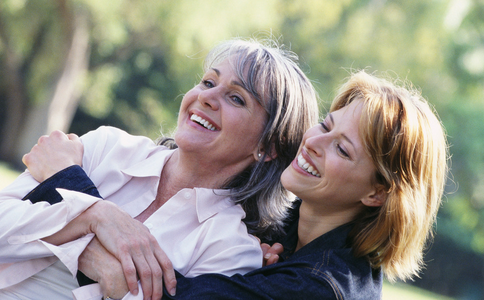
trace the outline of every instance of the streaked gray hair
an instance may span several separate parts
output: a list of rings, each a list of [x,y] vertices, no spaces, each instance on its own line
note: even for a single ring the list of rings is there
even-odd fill
[[[282,173],[295,157],[305,131],[318,122],[318,101],[316,93],[310,81],[297,64],[297,54],[285,49],[272,39],[260,41],[252,40],[233,39],[220,44],[210,51],[205,60],[204,67],[205,71],[224,60],[228,59],[243,85],[265,109],[269,116],[259,141],[259,148],[264,149],[263,155],[256,163],[226,182],[224,188],[231,189],[233,199],[242,205],[246,213],[245,221],[250,233],[266,238],[282,229],[283,221],[293,200],[280,182],[280,177]],[[272,160],[265,162],[266,157],[274,147],[277,156]]]

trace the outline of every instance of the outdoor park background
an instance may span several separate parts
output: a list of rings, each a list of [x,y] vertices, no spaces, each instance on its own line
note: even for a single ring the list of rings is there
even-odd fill
[[[365,68],[370,72],[385,72],[391,76],[410,80],[436,108],[447,131],[452,158],[451,172],[436,229],[437,235],[426,256],[427,268],[416,281],[384,287],[384,299],[418,299],[412,288],[418,287],[436,294],[424,294],[421,299],[444,299],[444,295],[456,299],[484,299],[484,0],[311,0],[303,1],[281,0],[171,0],[0,0],[0,158],[1,164],[0,187],[7,185],[23,167],[20,158],[35,144],[38,137],[55,129],[82,134],[101,125],[119,126],[131,133],[157,138],[161,127],[164,135],[170,135],[175,125],[177,109],[183,94],[199,81],[203,56],[218,42],[231,37],[266,36],[271,34],[299,55],[302,68],[314,83],[322,100],[321,111],[323,115],[338,87],[353,69]]]

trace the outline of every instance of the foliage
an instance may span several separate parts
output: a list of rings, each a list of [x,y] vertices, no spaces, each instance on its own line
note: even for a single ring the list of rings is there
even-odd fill
[[[49,103],[66,64],[73,33],[78,24],[74,21],[83,16],[87,19],[89,38],[88,64],[85,72],[74,78],[78,92],[71,95],[79,106],[69,130],[81,134],[103,124],[118,126],[130,132],[156,138],[160,132],[160,124],[164,134],[170,135],[176,125],[177,110],[183,94],[199,80],[203,58],[209,49],[221,40],[237,36],[274,37],[300,55],[300,65],[313,81],[326,105],[334,95],[336,88],[353,69],[386,72],[392,77],[398,76],[415,84],[436,108],[447,130],[452,158],[451,178],[447,186],[447,196],[439,218],[438,233],[451,237],[464,247],[484,254],[484,127],[482,123],[484,112],[484,2],[480,0],[393,0],[307,0],[303,1],[275,0],[216,1],[120,0],[101,1],[91,0],[2,0],[0,4],[0,137],[0,158],[14,161],[29,149],[14,145],[15,158],[4,153],[6,141],[13,135],[15,142],[25,135],[26,128],[41,128],[40,124],[49,118],[48,110],[43,108]],[[25,143],[31,147],[37,139],[30,137]],[[35,119],[37,126],[29,127],[25,124]]]

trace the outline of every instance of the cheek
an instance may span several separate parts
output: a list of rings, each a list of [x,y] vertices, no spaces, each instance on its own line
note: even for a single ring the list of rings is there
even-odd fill
[[[245,111],[242,116],[240,113],[235,113],[231,112],[226,116],[231,122],[231,126],[236,133],[241,137],[240,143],[258,143],[262,133],[264,129],[265,120],[263,117],[249,114]]]
[[[192,103],[197,100],[198,94],[197,87],[194,87],[185,94],[182,99],[180,107],[180,110],[182,110],[182,108],[186,108]]]
[[[290,184],[295,182],[292,172],[296,172],[295,171],[290,164],[283,172],[281,175],[281,176],[280,180],[284,188],[285,188],[289,190],[291,186],[292,185]]]

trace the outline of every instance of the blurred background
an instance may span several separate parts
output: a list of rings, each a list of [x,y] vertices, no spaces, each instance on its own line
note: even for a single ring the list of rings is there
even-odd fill
[[[426,256],[427,268],[414,282],[385,284],[384,299],[417,299],[416,293],[427,299],[484,299],[484,0],[310,0],[302,1],[282,0],[176,0],[0,0],[0,136],[1,186],[7,184],[24,168],[20,159],[36,142],[39,136],[57,129],[81,135],[101,125],[117,126],[133,134],[140,134],[156,139],[160,134],[171,135],[175,127],[178,108],[183,94],[200,80],[203,56],[219,41],[233,37],[274,37],[299,55],[301,67],[313,82],[322,100],[321,111],[322,115],[338,87],[353,69],[383,72],[412,82],[435,107],[447,131],[452,159],[451,172],[436,229],[437,235]]]

